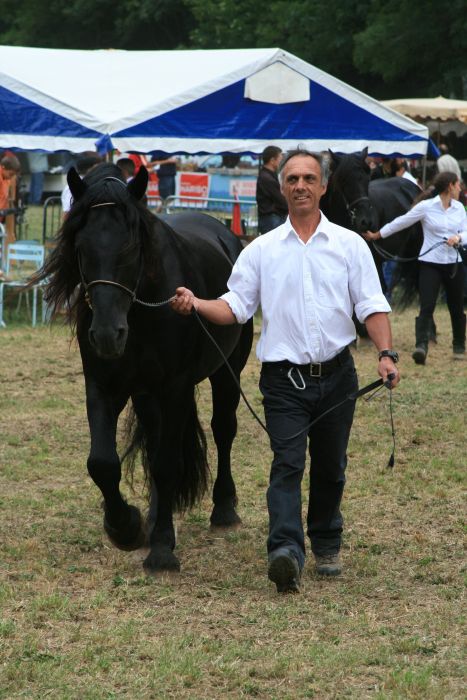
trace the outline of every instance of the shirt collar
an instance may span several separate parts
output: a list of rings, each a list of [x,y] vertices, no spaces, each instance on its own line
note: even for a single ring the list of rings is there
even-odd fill
[[[322,234],[329,239],[332,225],[325,215],[320,211],[321,216],[320,221],[312,238],[318,234]],[[289,215],[285,222],[282,226],[282,229],[279,236],[280,240],[284,240],[290,236],[293,235],[299,238],[297,233],[291,223]]]
[[[453,198],[451,198],[448,208],[446,210],[444,207],[441,200],[440,195],[438,195],[433,198],[433,203],[435,204],[444,212],[448,211],[451,208],[455,206],[454,201],[458,201]]]

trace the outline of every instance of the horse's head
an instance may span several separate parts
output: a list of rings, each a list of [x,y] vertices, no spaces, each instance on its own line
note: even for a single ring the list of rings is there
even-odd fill
[[[370,169],[366,161],[369,149],[365,148],[362,152],[347,154],[336,154],[329,150],[331,161],[331,176],[328,188],[328,209],[331,220],[338,224],[346,226],[359,233],[365,232],[370,228],[372,220],[371,206],[369,196]]]
[[[140,219],[137,201],[144,196],[148,179],[147,171],[142,167],[131,182],[126,185],[118,167],[108,163],[96,166],[82,181],[74,169],[70,170],[67,177],[74,203],[66,224],[74,231],[74,243],[81,284],[85,291],[85,298],[92,312],[92,320],[88,333],[90,343],[99,357],[106,359],[117,358],[123,354],[128,336],[128,326],[127,315],[135,297],[142,267]]]

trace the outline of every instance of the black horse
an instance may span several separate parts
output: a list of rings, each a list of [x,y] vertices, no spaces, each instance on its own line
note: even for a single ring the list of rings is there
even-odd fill
[[[417,291],[418,269],[418,257],[423,240],[423,230],[419,222],[385,239],[381,239],[370,244],[373,255],[384,290],[386,292],[386,282],[383,275],[383,262],[393,260],[397,263],[394,273],[394,283],[399,284],[402,292],[398,302],[400,306],[405,306],[413,301]],[[377,231],[385,224],[408,211],[421,191],[417,185],[408,179],[398,176],[389,178],[377,179],[370,182],[369,193],[372,209],[372,222],[370,230]]]
[[[368,151],[366,147],[363,151],[350,154],[336,154],[329,150],[330,164],[330,176],[327,190],[320,203],[322,211],[332,222],[362,234],[369,230],[375,231],[398,216],[407,212],[420,192],[419,186],[401,176],[370,181],[370,169],[366,161]],[[411,227],[377,243],[369,243],[383,289],[386,292],[386,283],[383,273],[383,263],[395,258],[417,258],[421,247],[423,236],[421,226],[417,223]],[[416,259],[409,262],[398,265],[395,276],[403,288],[402,304],[412,301],[416,288],[417,270]]]
[[[329,150],[330,172],[327,189],[320,202],[320,208],[328,219],[334,223],[357,232],[361,234],[369,229],[372,224],[372,210],[369,196],[370,174],[370,169],[366,161],[368,150],[366,147],[363,151],[349,154],[336,154]]]
[[[236,491],[231,472],[230,454],[237,427],[236,414],[240,393],[219,352],[194,316],[184,317],[172,311],[167,302],[178,286],[187,286],[203,297],[214,298],[225,292],[231,267],[242,248],[240,242],[225,226],[213,218],[200,213],[186,213],[156,218],[141,202],[147,186],[147,172],[143,167],[127,186],[118,167],[102,163],[89,172],[83,181],[72,168],[67,179],[75,202],[58,236],[56,247],[42,270],[42,277],[49,280],[45,299],[56,310],[67,304],[77,334],[84,372],[91,445],[87,465],[90,475],[103,494],[104,528],[114,545],[129,551],[149,542],[150,552],[143,564],[148,572],[179,569],[180,563],[173,551],[176,543],[172,512],[189,508],[204,494],[209,479],[205,436],[197,416],[195,386],[208,377],[212,388],[212,430],[218,453],[217,475],[213,490],[212,526],[231,527],[241,522],[236,510]],[[130,398],[135,418],[127,454],[134,455],[141,448],[150,496],[148,519],[145,527],[139,510],[125,501],[120,492],[121,461],[116,448],[117,420]],[[246,362],[252,343],[252,320],[243,326],[207,326],[224,353],[238,379]]]

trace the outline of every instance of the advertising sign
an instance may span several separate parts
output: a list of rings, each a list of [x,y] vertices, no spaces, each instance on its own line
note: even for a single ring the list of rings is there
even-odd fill
[[[176,195],[181,199],[179,200],[187,202],[190,200],[183,199],[184,197],[209,198],[210,179],[210,175],[206,173],[186,172],[179,172],[177,179],[177,186]],[[195,202],[194,205],[201,208],[207,206],[207,202]]]
[[[250,179],[231,179],[229,182],[229,196],[235,199],[235,194],[240,198],[246,198],[250,199],[255,200],[256,194],[256,178],[252,178]]]

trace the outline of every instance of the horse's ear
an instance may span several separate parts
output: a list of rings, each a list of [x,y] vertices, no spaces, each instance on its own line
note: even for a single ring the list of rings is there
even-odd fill
[[[148,173],[147,169],[143,166],[141,166],[138,171],[137,175],[128,183],[127,188],[129,192],[132,196],[138,200],[142,199],[146,191],[147,186],[148,182]]]
[[[74,167],[71,167],[67,174],[67,180],[74,202],[80,199],[86,191],[87,187]]]
[[[333,153],[331,149],[328,149],[329,154],[331,159],[331,161],[334,166],[337,166],[340,161],[340,157],[334,153]]]
[[[368,155],[368,147],[366,147],[362,150],[361,154],[362,160],[365,161]]]

